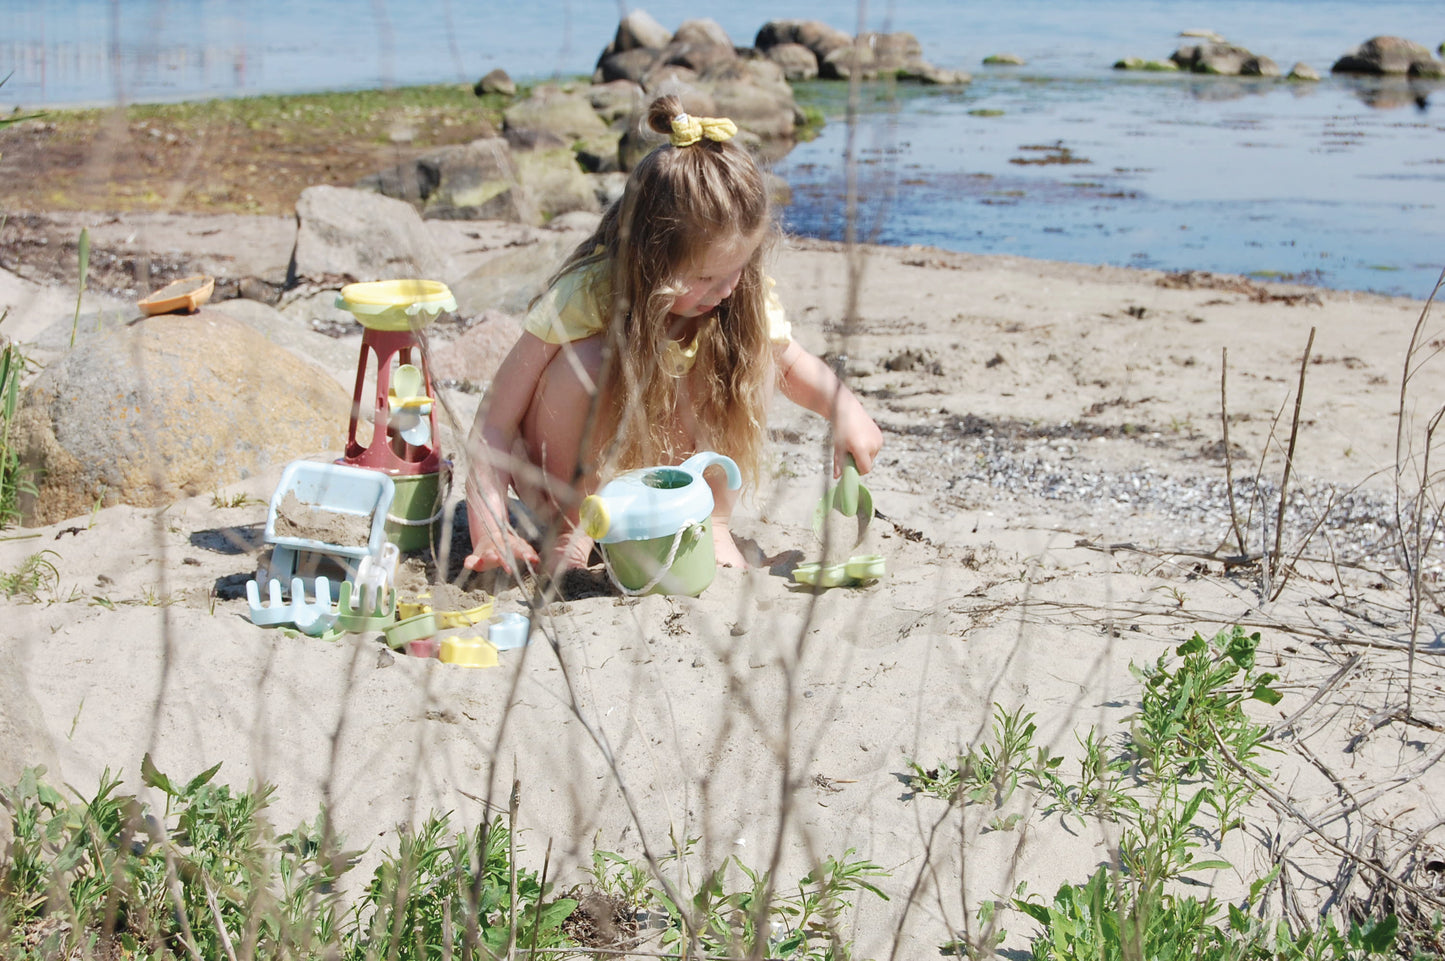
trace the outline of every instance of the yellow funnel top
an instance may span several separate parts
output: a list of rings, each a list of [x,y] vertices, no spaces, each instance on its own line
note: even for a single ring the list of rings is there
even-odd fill
[[[348,284],[339,291],[335,305],[352,313],[362,325],[370,329],[388,331],[403,331],[426,326],[441,313],[457,310],[455,298],[445,284],[438,281],[418,279],[396,279]]]

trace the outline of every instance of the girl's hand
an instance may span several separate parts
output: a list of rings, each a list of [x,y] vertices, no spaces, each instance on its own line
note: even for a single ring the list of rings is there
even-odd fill
[[[503,539],[503,546],[499,548],[495,541],[488,545],[474,544],[473,552],[466,557],[463,562],[464,567],[479,572],[497,568],[501,568],[509,574],[516,573],[522,564],[535,565],[539,563],[539,556],[529,543],[513,532],[508,530]]]
[[[473,544],[472,552],[462,561],[465,568],[478,571],[500,568],[510,574],[517,573],[521,564],[538,565],[539,557],[535,549],[505,523],[505,507],[484,497],[469,486],[467,494],[468,522]]]
[[[853,394],[849,392],[840,397],[834,425],[834,452],[833,475],[835,479],[840,476],[849,456],[853,458],[859,474],[868,474],[882,445],[881,431]]]

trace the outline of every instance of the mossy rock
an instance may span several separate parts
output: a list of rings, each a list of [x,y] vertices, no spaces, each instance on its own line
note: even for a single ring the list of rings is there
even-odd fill
[[[1114,65],[1114,69],[1151,72],[1179,72],[1179,64],[1169,60],[1148,59],[1136,57],[1129,57],[1117,61]]]

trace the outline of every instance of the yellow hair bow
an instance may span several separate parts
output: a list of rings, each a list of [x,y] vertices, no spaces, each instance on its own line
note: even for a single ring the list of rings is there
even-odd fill
[[[730,119],[724,118],[692,117],[685,113],[680,113],[672,119],[670,143],[675,147],[684,147],[692,145],[704,138],[719,142],[731,139],[737,132],[737,127]]]

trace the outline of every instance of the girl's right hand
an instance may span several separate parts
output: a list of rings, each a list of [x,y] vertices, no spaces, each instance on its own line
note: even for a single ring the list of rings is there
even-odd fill
[[[500,568],[511,574],[517,573],[521,564],[537,565],[540,559],[535,549],[507,525],[505,519],[505,507],[500,503],[492,503],[469,483],[467,493],[468,523],[473,546],[472,552],[462,561],[465,568],[478,571]]]
[[[510,574],[516,573],[522,564],[538,565],[540,559],[535,549],[524,539],[509,529],[501,536],[501,545],[484,533],[474,542],[473,551],[463,561],[464,567],[478,572],[499,568]]]

